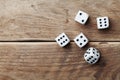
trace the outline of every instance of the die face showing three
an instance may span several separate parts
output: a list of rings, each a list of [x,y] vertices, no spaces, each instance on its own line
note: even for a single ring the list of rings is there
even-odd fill
[[[79,22],[77,23],[85,24],[87,21],[89,17],[90,16],[86,13],[82,11],[78,11],[77,15],[75,17],[75,21]]]
[[[97,28],[100,29],[105,29],[109,27],[109,21],[108,17],[98,17],[97,20]]]
[[[60,45],[59,46],[63,47],[67,45],[70,41],[70,40],[65,33],[61,33],[60,35],[55,38],[56,42]]]
[[[85,61],[89,63],[90,64],[94,64],[98,61],[100,57],[100,53],[96,48],[90,47],[91,48],[87,49],[84,55],[84,57]]]
[[[75,43],[81,48],[85,46],[88,42],[88,40],[86,36],[82,33],[81,33],[77,36],[76,37],[74,40]]]

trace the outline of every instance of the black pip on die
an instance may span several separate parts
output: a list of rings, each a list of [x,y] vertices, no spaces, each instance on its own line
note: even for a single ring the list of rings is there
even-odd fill
[[[100,52],[95,48],[92,47],[88,48],[84,55],[84,57],[85,61],[89,63],[90,64],[94,64],[98,61],[100,57]]]

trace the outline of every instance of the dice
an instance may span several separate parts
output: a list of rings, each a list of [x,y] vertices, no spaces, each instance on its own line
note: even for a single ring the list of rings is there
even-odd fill
[[[86,36],[82,33],[79,34],[79,35],[75,37],[74,42],[81,48],[85,46],[88,42],[88,40]]]
[[[100,57],[100,52],[95,48],[91,47],[87,49],[84,55],[84,57],[85,61],[89,63],[90,64],[94,64],[98,61]]]
[[[70,41],[70,40],[65,33],[61,33],[60,35],[55,38],[56,42],[60,45],[59,46],[63,47],[67,45]]]
[[[82,11],[78,11],[77,15],[75,17],[75,21],[79,23],[84,24],[87,22],[89,15],[86,13]]]
[[[98,17],[97,20],[97,28],[100,29],[105,29],[109,27],[109,21],[108,17]]]

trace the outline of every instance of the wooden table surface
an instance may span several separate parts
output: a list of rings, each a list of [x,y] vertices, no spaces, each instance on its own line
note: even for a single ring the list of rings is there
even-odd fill
[[[120,0],[0,0],[0,80],[120,80]],[[101,53],[101,57],[99,62],[94,65],[90,65],[84,61],[83,55],[87,48],[91,47],[91,46],[99,49]],[[74,37],[80,33],[81,31],[87,36],[90,41],[88,45],[80,50],[73,41]],[[108,16],[110,19],[110,28],[105,30],[98,30],[96,26],[96,16]],[[68,35],[71,40],[70,44],[64,48],[59,47],[55,40],[56,36],[63,32],[64,32]],[[90,15],[90,17],[86,25],[82,25],[74,21],[74,18],[79,9],[80,10],[84,11]]]

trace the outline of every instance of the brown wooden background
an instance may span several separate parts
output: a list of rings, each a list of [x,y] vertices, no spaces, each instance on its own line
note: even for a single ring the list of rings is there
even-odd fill
[[[0,0],[0,80],[120,80],[120,0]],[[85,62],[83,56],[85,50],[91,46],[99,49],[101,53],[101,57],[99,62],[94,65],[90,65]],[[96,26],[96,16],[108,16],[110,19],[110,28],[105,30],[98,30]],[[74,37],[80,33],[81,31],[88,37],[90,41],[88,45],[84,48],[80,49],[73,41]],[[54,39],[58,35],[63,32],[64,32],[68,35],[71,40],[70,44],[64,48],[60,48]],[[89,20],[85,26],[75,22],[74,18],[79,9],[80,10],[87,12],[90,16]]]

